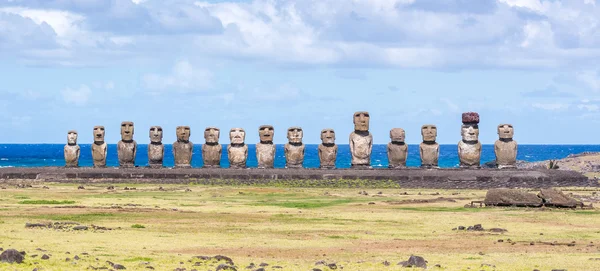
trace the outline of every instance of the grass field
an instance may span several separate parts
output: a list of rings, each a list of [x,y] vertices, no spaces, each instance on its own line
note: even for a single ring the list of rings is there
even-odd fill
[[[138,185],[117,185],[114,190],[107,190],[107,185],[86,185],[84,189],[77,189],[77,184],[44,184],[49,190],[39,185],[24,189],[8,186],[0,192],[0,247],[5,250],[11,248],[26,252],[25,262],[20,265],[0,263],[0,270],[84,270],[112,266],[107,261],[125,266],[129,270],[175,270],[215,270],[227,261],[194,257],[222,255],[231,258],[238,270],[256,270],[265,262],[264,270],[333,270],[408,270],[397,264],[415,254],[428,260],[428,270],[600,270],[600,210],[501,208],[464,208],[471,201],[484,199],[486,190],[442,190],[374,188],[364,189],[259,187],[225,187],[186,185]],[[506,228],[506,233],[452,230],[459,226],[470,226],[481,223],[485,229]],[[572,189],[573,195],[592,196],[593,190]],[[26,223],[52,223],[50,227],[25,228]],[[88,226],[88,230],[73,230],[69,221]],[[40,258],[45,254],[51,257],[47,261]],[[252,262],[255,267],[246,269]],[[136,190],[124,190],[126,186]]]

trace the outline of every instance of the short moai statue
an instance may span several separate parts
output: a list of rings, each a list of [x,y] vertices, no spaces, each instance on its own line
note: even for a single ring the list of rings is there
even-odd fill
[[[351,156],[351,167],[360,169],[363,168],[370,168],[370,162],[372,150],[373,140],[372,134],[369,132],[369,128],[370,116],[368,112],[364,111],[354,112],[353,120],[354,126],[354,131],[350,134],[349,141]]]
[[[152,126],[149,131],[150,143],[148,146],[148,159],[149,167],[154,168],[163,168],[164,152],[164,145],[162,142],[163,135],[163,131],[162,127],[158,126]]]
[[[516,164],[517,150],[518,146],[517,142],[513,140],[514,132],[514,127],[510,124],[502,124],[498,126],[498,130],[499,140],[496,141],[494,145],[494,149],[496,157],[496,164],[499,169],[512,168],[516,168]]]
[[[104,126],[94,126],[93,135],[94,141],[92,145],[92,153],[93,165],[95,168],[99,168],[106,167],[107,149],[107,145],[104,139],[105,135],[105,130]]]
[[[208,168],[220,168],[220,165],[222,153],[222,147],[219,143],[220,129],[215,127],[207,127],[204,132],[205,143],[202,147],[203,167]]]
[[[273,126],[269,125],[263,125],[259,127],[259,132],[260,142],[256,146],[256,155],[258,163],[258,168],[274,168],[274,164],[276,148],[273,142],[274,130]]]
[[[245,143],[245,130],[241,128],[231,128],[229,135],[230,139],[230,143],[227,148],[228,153],[228,157],[230,168],[246,168],[246,164],[248,155],[248,147]]]
[[[284,147],[284,152],[286,160],[286,168],[302,168],[305,154],[305,146],[302,141],[303,137],[303,132],[302,128],[298,127],[290,127],[287,132],[288,143]]]
[[[193,143],[190,141],[191,131],[189,126],[178,126],[176,129],[177,141],[173,143],[173,152],[175,163],[175,168],[191,168],[191,164],[193,149]]]
[[[405,133],[404,129],[400,128],[394,128],[390,130],[390,136],[391,142],[387,146],[388,163],[388,167],[393,169],[404,168],[406,167],[406,164],[408,152],[408,146],[405,142]]]
[[[121,124],[121,139],[118,143],[117,146],[119,165],[119,167],[126,168],[134,167],[137,149],[137,144],[135,140],[133,140],[134,132],[134,123],[130,121],[123,121]]]
[[[436,141],[437,137],[437,128],[435,125],[427,124],[428,125],[423,125],[421,129],[422,139],[423,140],[419,147],[420,147],[421,167],[424,168],[437,168],[439,159],[439,145]]]
[[[67,136],[67,143],[64,147],[64,151],[65,167],[79,167],[80,147],[77,143],[78,135],[77,131],[73,130],[69,130]]]
[[[458,144],[458,152],[460,163],[460,168],[480,168],[481,152],[482,146],[478,138],[479,136],[479,131],[478,124],[480,119],[478,113],[472,112],[462,113],[462,121],[461,132],[462,140]]]
[[[320,163],[320,168],[325,169],[334,169],[337,157],[338,146],[335,143],[335,131],[332,129],[323,129],[321,132],[321,137],[322,143],[318,147],[318,151]]]

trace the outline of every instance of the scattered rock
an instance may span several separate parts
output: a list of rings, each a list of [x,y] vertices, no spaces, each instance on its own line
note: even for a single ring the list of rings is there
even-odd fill
[[[261,267],[265,267],[270,265],[268,263],[264,263],[264,262],[258,265]]]
[[[48,260],[50,258],[47,254],[43,254],[45,255],[42,255],[41,259],[46,260]]]
[[[155,268],[151,266],[146,266],[145,268],[147,269],[154,270]]]
[[[405,261],[398,263],[398,265],[402,265],[404,267],[412,267],[427,268],[426,262],[427,264],[427,262],[423,257],[419,256],[411,255],[408,260],[409,261]]]
[[[107,187],[107,190],[113,190],[116,188],[112,185],[111,185]]]
[[[375,202],[370,202],[367,204],[371,205],[375,205]]]
[[[44,186],[41,188],[45,189],[49,189],[49,187],[48,186]]]
[[[500,233],[508,232],[507,231],[507,230],[502,228],[492,228],[487,231],[493,232]]]
[[[237,269],[233,266],[225,264],[222,264],[218,265],[216,269],[215,270],[215,271],[226,270],[237,271]]]
[[[477,224],[473,226],[469,226],[467,229],[467,231],[484,231],[484,229],[481,224]]]
[[[65,260],[65,262],[67,262],[71,261],[71,259],[67,257]]]
[[[458,226],[458,230],[464,230],[467,229],[463,226]]]
[[[192,190],[188,188],[186,188],[185,192],[192,192]]]
[[[165,190],[161,185],[161,188],[160,186],[158,190],[161,191],[165,191]]]
[[[253,263],[249,263],[251,264],[247,266],[246,269],[251,269],[255,268],[255,264]]]
[[[256,269],[253,271],[265,271],[265,269],[261,267],[261,268]]]
[[[217,255],[211,258],[215,259],[217,261],[224,261],[228,264],[232,266],[234,266],[235,265],[232,259],[226,256],[221,255]]]
[[[85,187],[81,185],[80,186],[79,185],[77,189],[79,190],[81,190],[85,189]]]
[[[335,263],[331,263],[326,266],[330,269],[333,270],[334,270],[338,268],[337,264]]]
[[[24,259],[24,255],[14,249],[7,249],[7,250],[1,253],[0,256],[0,262],[13,263],[22,263]]]
[[[80,258],[77,254],[74,258],[74,260],[80,260]]]
[[[51,228],[52,226],[52,224],[50,223],[44,224],[46,223],[26,223],[25,226],[25,228]]]
[[[126,269],[126,267],[120,264],[113,264],[112,267],[117,270],[122,270]]]
[[[78,225],[80,226],[76,226],[71,229],[75,230],[88,230],[88,227],[84,225]]]
[[[385,266],[389,266],[390,265],[390,261],[389,263],[386,259],[385,261],[381,263]]]
[[[327,264],[326,261],[323,260],[315,262],[315,265],[326,265]]]

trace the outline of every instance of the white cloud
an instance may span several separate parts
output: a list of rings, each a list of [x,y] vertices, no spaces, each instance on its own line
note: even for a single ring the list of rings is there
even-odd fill
[[[91,95],[92,95],[92,90],[86,85],[81,85],[78,89],[66,88],[61,91],[62,96],[65,103],[72,104],[79,106],[83,106],[87,104]]]
[[[209,70],[193,67],[187,60],[183,60],[176,63],[170,73],[165,75],[157,74],[147,74],[143,76],[142,80],[146,88],[155,91],[162,91],[170,89],[184,92],[197,91],[202,91],[208,89],[211,85],[213,75]]]
[[[600,90],[600,77],[597,71],[582,71],[578,72],[576,76],[578,80],[585,84],[585,85],[593,90],[598,91]]]
[[[535,103],[531,105],[535,108],[551,111],[558,111],[567,109],[571,106],[569,104],[559,103]]]

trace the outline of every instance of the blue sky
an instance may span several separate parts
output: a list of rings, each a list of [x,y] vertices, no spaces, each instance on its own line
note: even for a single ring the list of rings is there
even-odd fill
[[[65,143],[67,130],[78,129],[81,143],[91,143],[93,125],[105,125],[108,142],[116,143],[120,139],[119,126],[122,120],[135,121],[137,142],[148,143],[148,127],[159,124],[165,130],[164,143],[175,142],[175,126],[188,124],[192,129],[192,141],[203,144],[202,130],[209,125],[222,128],[221,143],[228,143],[228,130],[233,127],[246,128],[248,144],[258,142],[258,125],[275,125],[275,143],[286,143],[286,128],[293,126],[303,126],[305,143],[319,143],[319,131],[324,128],[335,128],[338,144],[347,144],[352,125],[352,112],[365,110],[371,112],[371,129],[376,143],[388,143],[390,128],[405,128],[407,143],[420,143],[420,126],[429,123],[438,125],[438,143],[454,144],[460,140],[461,112],[475,111],[481,114],[480,138],[485,145],[497,140],[496,125],[511,122],[515,128],[515,139],[521,144],[598,144],[600,127],[600,4],[593,0],[552,1],[538,0],[258,0],[239,1],[128,0],[0,0],[0,127],[0,143]]]

